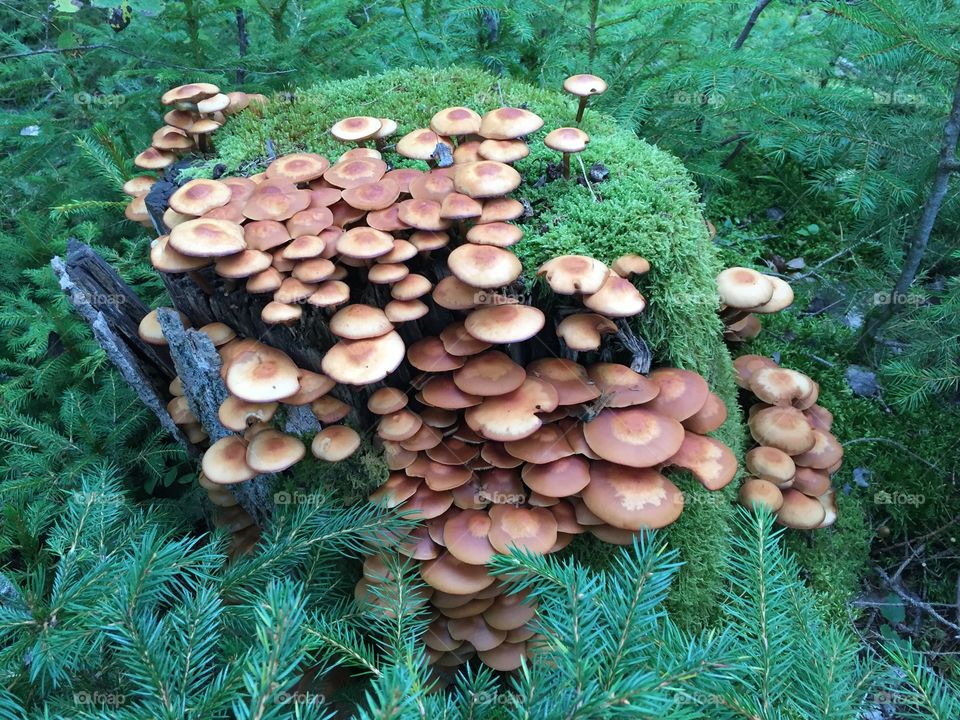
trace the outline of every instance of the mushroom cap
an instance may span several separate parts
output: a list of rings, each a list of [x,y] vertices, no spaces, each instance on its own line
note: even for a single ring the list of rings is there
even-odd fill
[[[816,389],[815,383],[806,375],[791,369],[776,366],[761,368],[752,373],[749,382],[749,388],[759,400],[768,404],[787,406],[792,404],[796,406],[811,395]]]
[[[453,250],[448,257],[448,264],[452,273],[463,282],[476,288],[492,288],[508,285],[518,278],[522,271],[522,265],[519,259],[511,252],[502,248],[488,245],[464,244]]]
[[[833,419],[832,413],[824,407],[815,404],[803,410],[804,414],[814,429],[819,429],[828,432],[831,430]]]
[[[761,479],[768,480],[780,487],[787,487],[793,480],[797,468],[792,457],[781,450],[773,447],[759,446],[750,450],[745,457],[745,466],[749,472]]]
[[[538,554],[547,554],[556,542],[557,534],[557,522],[552,513],[544,508],[526,508],[505,504],[496,504],[489,509],[490,527],[488,536],[490,543],[497,552],[504,554],[510,553],[515,548]]]
[[[309,191],[299,189],[291,182],[281,178],[265,180],[259,184],[247,200],[243,208],[243,215],[252,220],[269,220],[284,221],[292,217],[297,213],[306,209],[310,205],[311,196]]]
[[[481,119],[479,114],[468,108],[460,106],[456,106],[443,109],[434,114],[430,122],[430,129],[439,135],[448,136],[458,136],[474,134],[480,131]]]
[[[333,222],[333,213],[328,207],[309,207],[295,213],[285,222],[285,226],[290,236],[295,237],[306,235],[316,235],[330,227]]]
[[[413,199],[430,200],[440,203],[449,195],[453,193],[453,180],[446,168],[437,168],[412,179],[409,184],[409,193]]]
[[[761,369],[768,367],[779,367],[771,358],[765,356],[750,354],[745,354],[734,359],[734,368],[736,372],[735,381],[738,386],[742,388],[749,388],[749,383],[753,374]]]
[[[726,406],[721,398],[710,391],[702,408],[692,415],[682,421],[684,427],[688,430],[702,435],[719,429],[727,419],[728,413]]]
[[[386,440],[401,442],[412,438],[421,428],[423,424],[421,416],[401,406],[400,408],[383,414],[378,424],[378,436]]]
[[[592,461],[590,470],[591,480],[580,494],[587,508],[599,518],[613,527],[626,530],[654,529],[664,527],[675,521],[683,510],[684,496],[674,484],[658,472],[650,468],[639,469],[602,461]]]
[[[344,282],[337,280],[328,280],[319,284],[308,299],[308,303],[315,306],[322,307],[327,307],[339,305],[349,300],[350,294],[349,286]]]
[[[516,189],[520,184],[522,179],[519,173],[509,165],[500,162],[484,160],[455,166],[454,185],[456,191],[474,198],[488,198],[502,196]]]
[[[234,254],[246,249],[243,227],[238,224],[222,220],[200,218],[181,223],[172,229],[169,238],[169,247],[187,256],[194,257],[221,257]]]
[[[689,470],[705,488],[712,491],[721,489],[732,481],[737,471],[737,460],[731,449],[717,439],[700,435],[687,431],[684,435],[684,439],[677,453],[664,462],[663,466],[676,466]]]
[[[294,183],[306,182],[321,177],[330,166],[330,162],[322,156],[315,153],[292,153],[275,159],[267,168],[265,174],[268,179],[282,179]]]
[[[328,350],[321,363],[322,371],[337,382],[352,385],[362,385],[380,381],[397,368],[405,357],[405,346],[400,336],[394,330],[383,335],[375,338],[359,340],[342,340]]]
[[[469,335],[463,322],[457,322],[447,325],[439,335],[446,351],[452,355],[459,356],[469,356],[477,354],[491,347],[491,344],[476,339]]]
[[[552,412],[558,406],[558,396],[556,390],[550,385],[534,377],[527,377],[519,388],[509,393],[487,399],[479,405],[466,410],[465,419],[469,427],[487,439],[504,442],[528,437],[541,427],[543,421],[535,414],[541,412]]]
[[[393,250],[393,237],[387,233],[368,227],[356,227],[344,232],[337,240],[337,252],[347,257],[361,259],[371,259],[387,254]]]
[[[840,462],[843,457],[843,447],[830,432],[817,429],[813,429],[814,445],[808,450],[794,456],[793,460],[797,466],[825,470]]]
[[[370,412],[379,415],[384,415],[396,412],[407,406],[408,402],[408,398],[405,392],[397,388],[391,387],[383,387],[372,393],[367,402],[367,407]]]
[[[575,153],[582,152],[586,147],[590,140],[589,135],[578,128],[572,127],[562,127],[551,131],[544,139],[544,144],[550,149],[564,153]]]
[[[563,429],[555,424],[545,424],[526,438],[506,442],[504,446],[506,451],[511,455],[528,463],[545,464],[573,454],[574,450],[566,440]]]
[[[622,277],[628,277],[631,275],[642,275],[650,271],[650,262],[638,254],[625,254],[612,263],[611,270]]]
[[[831,489],[818,497],[818,501],[823,505],[825,512],[825,517],[818,527],[822,528],[831,526],[835,523],[838,516],[838,508],[835,491]]]
[[[267,346],[258,344],[257,348],[240,352],[229,363],[225,379],[226,384],[231,393],[242,399],[254,402],[271,402],[278,401],[299,391],[298,368],[285,353]]]
[[[717,287],[721,303],[731,308],[746,309],[762,305],[770,301],[774,291],[774,286],[768,277],[756,271],[741,267],[732,267],[722,271],[716,278]]]
[[[583,302],[586,307],[609,317],[632,317],[642,312],[646,306],[646,299],[629,280],[621,277],[610,271],[601,287],[597,292],[584,296]]]
[[[645,407],[680,421],[686,420],[701,410],[706,403],[710,392],[706,381],[698,374],[691,371],[674,368],[660,368],[650,373],[649,379],[659,385],[659,391],[656,397],[646,403]]]
[[[792,304],[794,299],[794,293],[790,284],[783,279],[773,276],[765,276],[769,282],[773,284],[774,290],[770,300],[763,304],[749,309],[750,313],[767,314],[774,313],[784,309]]]
[[[481,216],[483,206],[480,202],[466,195],[455,192],[450,192],[442,199],[441,204],[440,217],[449,220],[462,220]]]
[[[591,401],[600,397],[601,391],[589,377],[585,368],[579,364],[571,360],[556,358],[545,358],[530,363],[527,368],[527,372],[552,385],[557,391],[560,405],[572,405]]]
[[[420,230],[436,232],[444,230],[450,227],[450,221],[441,216],[441,203],[435,200],[425,199],[410,199],[401,202],[398,212],[399,219],[406,224]]]
[[[488,573],[484,566],[470,565],[459,560],[447,551],[434,560],[424,562],[421,566],[421,575],[426,584],[440,591],[455,595],[467,595],[478,592],[487,588],[494,583],[494,577]]]
[[[247,464],[257,472],[266,473],[274,473],[283,471],[296,463],[304,457],[306,449],[303,443],[296,437],[273,429],[269,429],[256,434],[250,441],[247,447],[246,456]]]
[[[204,452],[201,464],[203,473],[209,481],[218,485],[224,485],[242,482],[249,480],[256,476],[256,471],[248,465],[246,458],[247,444],[241,437],[234,435],[229,435],[214,443]]]
[[[782,491],[782,504],[776,515],[776,522],[781,525],[796,529],[813,529],[817,527],[825,520],[826,514],[825,508],[818,499],[809,497],[801,492],[791,488]]]
[[[523,465],[523,461],[509,454],[506,449],[503,443],[488,440],[482,445],[481,452],[481,458],[495,468],[510,469]]]
[[[443,530],[443,540],[448,552],[460,561],[472,565],[485,565],[496,553],[488,538],[491,525],[491,520],[486,510],[465,510],[445,523]]]
[[[401,472],[391,472],[386,482],[375,490],[369,497],[370,502],[388,508],[396,507],[413,495],[421,483],[421,479],[410,477]]]
[[[140,175],[132,178],[126,181],[121,188],[123,192],[129,196],[134,197],[140,196],[148,194],[151,188],[157,179],[149,175]]]
[[[531,490],[545,496],[559,498],[566,497],[581,492],[590,481],[589,462],[582,455],[569,455],[548,463],[542,464],[525,464],[521,472],[523,481]]]
[[[523,641],[517,642],[505,641],[492,649],[477,652],[477,657],[488,667],[496,671],[507,672],[519,669],[523,664],[523,660],[528,656],[527,643]]]
[[[400,192],[399,184],[394,180],[384,177],[377,181],[354,186],[343,190],[342,196],[345,201],[355,208],[367,211],[382,210],[392,205],[398,199]]]
[[[437,429],[425,424],[421,424],[421,427],[409,438],[400,442],[401,447],[408,450],[419,451],[429,449],[436,446],[443,440],[443,436]],[[426,463],[429,462],[425,455],[420,458],[421,462],[415,462],[406,469],[407,473],[412,475],[416,471],[421,472],[424,478],[426,474]],[[414,468],[415,465],[419,467]]]
[[[537,274],[543,277],[552,290],[558,294],[571,295],[580,293],[589,294],[597,293],[603,286],[610,272],[606,265],[599,261],[586,256],[572,255],[565,255],[553,258],[545,263],[538,269]]]
[[[436,492],[424,483],[418,487],[416,491],[403,506],[403,510],[412,520],[429,520],[442,516],[452,506],[452,494],[448,491]]]
[[[196,82],[175,87],[165,92],[161,97],[161,103],[165,105],[170,105],[180,102],[187,102],[194,103],[220,93],[219,87],[210,83]]]
[[[311,444],[312,454],[319,459],[331,462],[338,462],[350,456],[359,448],[360,438],[356,431],[349,427],[341,425],[333,425],[322,429],[316,434]]]
[[[766,507],[775,514],[783,504],[783,496],[780,488],[775,484],[765,479],[749,478],[743,482],[738,492],[738,499],[741,505],[750,509],[760,506]]]
[[[421,391],[421,400],[426,404],[440,408],[455,410],[479,405],[483,400],[481,396],[465,393],[454,383],[453,378],[448,375],[439,375],[431,378],[424,386]]]
[[[811,497],[818,497],[829,490],[831,486],[830,476],[826,471],[814,469],[798,465],[791,487]]]
[[[455,438],[445,438],[440,444],[426,451],[427,456],[433,461],[441,464],[463,466],[479,455],[478,443],[468,443]],[[453,420],[443,425],[444,428],[455,423],[458,418],[457,413],[451,413]],[[428,408],[424,415],[429,411],[436,409]]]
[[[445,349],[439,337],[426,337],[409,346],[407,353],[407,359],[413,367],[426,372],[442,372],[456,370],[462,367],[466,361],[464,358],[449,354]]]
[[[436,462],[427,462],[425,483],[431,489],[437,491],[448,491],[464,485],[474,478],[473,471],[463,466],[448,465]]]
[[[432,291],[432,298],[438,306],[451,310],[465,310],[474,308],[477,304],[478,288],[474,287],[451,275],[440,280]]]
[[[378,181],[386,174],[387,164],[380,159],[368,157],[354,157],[338,161],[324,172],[323,177],[330,184],[338,188],[347,189],[360,185]]]
[[[684,440],[683,426],[676,420],[648,409],[632,407],[623,409],[605,409],[583,426],[584,437],[592,450],[601,457],[612,462],[637,468],[654,467],[676,454]]]
[[[478,148],[478,154],[480,158],[505,163],[513,163],[528,156],[530,151],[529,147],[525,141],[517,139],[509,140],[497,140],[489,139],[481,142]]]
[[[298,377],[300,388],[297,393],[283,399],[284,404],[293,406],[309,404],[326,394],[336,385],[334,381],[321,373],[317,373],[299,368]]]
[[[453,146],[448,139],[427,128],[421,128],[412,131],[403,136],[395,145],[396,152],[403,157],[420,160],[431,160],[438,144],[446,145],[452,152]]]
[[[264,403],[255,403],[247,401],[233,395],[229,395],[218,408],[218,416],[221,422],[227,429],[239,432],[245,430],[249,424],[256,421],[269,422],[274,415],[278,407],[278,402]]]
[[[505,394],[513,391],[520,387],[526,378],[525,370],[502,352],[491,350],[472,357],[453,373],[453,381],[462,391],[475,395],[487,397]]]
[[[583,97],[602,94],[607,90],[608,86],[605,80],[597,76],[590,74],[577,74],[569,77],[564,80],[563,87],[565,91],[576,96]]]
[[[615,363],[597,363],[588,368],[588,376],[607,398],[606,406],[612,408],[628,407],[649,402],[659,394],[660,388],[657,383],[621,364]]]
[[[296,278],[292,277],[287,277],[282,282],[280,287],[274,294],[273,298],[276,302],[285,303],[297,303],[309,297],[315,292],[316,286],[312,284],[303,282]]]
[[[483,201],[483,209],[478,220],[479,223],[501,222],[513,220],[522,216],[524,212],[524,205],[516,199],[503,197],[493,197]]]
[[[425,173],[422,170],[414,168],[395,168],[386,173],[385,177],[395,180],[399,185],[402,193],[409,193],[411,182]]]
[[[243,228],[243,233],[247,246],[252,249],[267,251],[289,242],[291,237],[287,229],[281,222],[274,220],[261,220],[247,223]]]
[[[175,161],[177,156],[174,153],[149,147],[134,158],[134,162],[135,166],[143,169],[162,169],[167,167]]]
[[[474,225],[467,231],[466,238],[468,242],[479,245],[488,245],[503,248],[509,247],[519,242],[523,236],[523,231],[517,226],[501,222]]]
[[[380,308],[362,304],[352,304],[341,309],[329,320],[329,330],[339,337],[351,340],[359,340],[379,337],[391,331],[395,328]]]
[[[390,321],[396,323],[400,323],[412,321],[420,318],[429,313],[429,307],[421,301],[415,299],[413,300],[391,300],[384,308],[384,312]]]
[[[174,211],[186,215],[200,216],[213,209],[227,204],[231,198],[231,192],[229,187],[215,180],[205,179],[195,179],[187,182],[178,189],[170,196],[169,205]]]
[[[543,119],[531,112],[522,108],[506,107],[501,107],[486,113],[482,116],[479,133],[483,138],[498,140],[509,140],[525,136],[539,130],[544,124]]]
[[[383,128],[380,119],[366,116],[356,116],[342,119],[336,123],[329,129],[332,136],[342,142],[354,142],[366,140],[375,136]]]
[[[271,267],[273,258],[270,254],[256,250],[247,249],[229,256],[217,258],[214,267],[216,273],[222,277],[235,279],[246,278],[264,271]]]
[[[539,309],[528,305],[509,304],[491,306],[473,310],[465,320],[465,327],[468,333],[476,339],[494,344],[502,344],[520,342],[534,337],[544,326],[545,316]]]
[[[169,236],[159,236],[151,245],[150,254],[151,265],[160,272],[173,273],[189,272],[207,266],[210,262],[208,258],[187,256],[169,246]]]
[[[526,591],[512,594],[502,594],[495,598],[489,609],[483,612],[484,619],[491,628],[507,631],[515,630],[525,626],[532,621],[536,613],[535,603],[529,599]]]
[[[797,455],[813,448],[816,442],[813,430],[801,411],[795,408],[771,406],[761,409],[748,419],[748,424],[753,438],[762,445],[775,447],[791,455]]]
[[[452,637],[465,641],[478,650],[491,650],[502,644],[506,636],[506,631],[495,630],[488,625],[480,614],[463,618],[450,619],[448,623],[448,629]]]

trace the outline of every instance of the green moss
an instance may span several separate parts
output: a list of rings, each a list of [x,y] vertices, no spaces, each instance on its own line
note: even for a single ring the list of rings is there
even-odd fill
[[[731,409],[731,418],[717,435],[741,455],[743,431],[736,405],[730,358],[721,340],[713,278],[721,267],[714,247],[709,243],[692,181],[679,160],[637,138],[610,118],[587,111],[582,127],[593,139],[582,157],[587,166],[600,161],[610,170],[610,178],[590,189],[570,181],[554,181],[535,188],[533,184],[559,156],[542,145],[543,130],[532,137],[530,156],[516,165],[528,182],[516,194],[530,201],[536,215],[524,223],[525,239],[515,248],[530,275],[549,257],[561,254],[588,254],[609,263],[623,253],[635,252],[650,260],[653,270],[639,282],[650,306],[636,322],[636,330],[652,346],[657,364],[686,367],[702,373]],[[427,124],[433,112],[451,105],[467,105],[480,112],[502,105],[525,105],[544,118],[547,129],[571,124],[576,105],[568,96],[468,69],[454,68],[441,71],[423,69],[323,84],[297,91],[294,102],[274,102],[261,113],[247,112],[234,119],[215,137],[220,161],[231,171],[255,171],[263,164],[268,138],[279,154],[304,149],[335,157],[346,148],[331,139],[327,128],[344,116],[363,114],[397,119],[402,133]],[[682,624],[701,625],[715,621],[714,610],[722,582],[721,569],[732,513],[732,487],[722,493],[709,493],[694,482],[679,480],[688,497],[684,514],[667,534],[687,562],[670,599],[675,618]],[[587,542],[575,551],[589,561],[597,546]]]

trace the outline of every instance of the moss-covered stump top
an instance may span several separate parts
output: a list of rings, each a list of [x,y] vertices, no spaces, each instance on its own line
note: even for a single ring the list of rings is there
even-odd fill
[[[537,182],[560,157],[541,142],[548,130],[573,124],[577,103],[573,97],[461,67],[442,70],[416,69],[301,88],[293,96],[272,102],[263,111],[240,113],[215,135],[218,159],[231,173],[250,174],[265,167],[268,139],[277,154],[306,150],[334,158],[349,148],[330,137],[329,128],[342,117],[358,115],[393,118],[400,124],[396,137],[426,125],[437,110],[462,104],[482,113],[503,105],[526,107],[544,118],[544,128],[527,138],[531,149],[529,156],[515,164],[525,181],[512,196],[530,201],[534,216],[521,221],[525,238],[513,248],[531,278],[541,263],[559,254],[584,254],[610,263],[627,252],[647,257],[653,269],[637,283],[650,304],[634,325],[654,351],[655,364],[683,366],[700,372],[729,406],[730,420],[716,435],[740,456],[742,428],[736,406],[731,360],[721,340],[714,279],[721,267],[702,220],[695,187],[679,159],[642,141],[611,118],[587,110],[581,126],[592,139],[580,157],[586,168],[601,162],[610,172],[605,180],[590,187],[570,181]],[[670,541],[680,549],[686,564],[674,589],[672,608],[679,622],[711,622],[722,579],[721,559],[732,515],[731,490],[711,494],[687,477],[678,482],[686,497],[685,513],[669,531]],[[600,562],[609,550],[598,542],[586,541],[574,549],[585,562]],[[398,166],[424,166],[388,152],[384,158]],[[582,175],[579,159],[573,156],[571,175]]]

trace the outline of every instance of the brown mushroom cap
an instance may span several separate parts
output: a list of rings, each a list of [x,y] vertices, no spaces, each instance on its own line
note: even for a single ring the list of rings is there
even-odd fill
[[[604,335],[616,332],[618,328],[615,322],[601,315],[593,313],[577,313],[565,317],[557,326],[557,334],[571,350],[580,351],[590,351],[599,349]]]
[[[407,409],[401,408],[383,414],[378,424],[378,436],[386,440],[401,442],[412,438],[421,428],[423,424],[421,416]]]
[[[352,410],[351,406],[331,395],[324,395],[317,398],[310,403],[310,407],[311,411],[320,422],[325,424],[338,422],[346,417]]]
[[[774,286],[774,291],[770,299],[765,303],[749,309],[750,313],[768,314],[778,312],[791,305],[794,299],[794,293],[790,284],[780,278],[773,276],[765,276],[770,283]]]
[[[180,102],[184,102],[195,103],[217,94],[221,91],[218,86],[208,83],[199,82],[182,85],[175,87],[165,92],[161,97],[161,103],[165,105],[170,105]]]
[[[222,277],[236,279],[246,278],[264,271],[271,267],[273,258],[270,254],[256,250],[248,249],[228,256],[217,258],[214,267],[216,273]]]
[[[484,619],[491,628],[507,631],[515,630],[524,627],[534,619],[536,612],[535,604],[528,597],[528,593],[522,592],[513,594],[503,594],[495,598],[490,608],[483,612]]]
[[[773,295],[774,287],[767,276],[753,270],[741,267],[732,267],[724,270],[717,277],[716,281],[721,303],[729,307],[741,309],[747,309],[767,303]]]
[[[244,431],[250,423],[258,421],[270,422],[278,407],[278,402],[264,403],[255,403],[247,401],[230,394],[218,408],[218,417],[225,427],[234,431]]]
[[[799,466],[822,470],[826,470],[841,461],[843,456],[843,447],[830,432],[817,429],[813,429],[814,445],[808,450],[793,457],[794,462]]]
[[[455,192],[450,192],[445,196],[441,202],[440,217],[449,220],[461,220],[479,217],[482,212],[482,204],[478,201],[466,195]]]
[[[299,391],[298,369],[291,359],[281,351],[259,344],[255,349],[245,350],[232,358],[226,371],[225,382],[231,393],[239,398],[252,402],[275,402]]]
[[[398,212],[399,219],[406,224],[419,230],[435,232],[441,231],[450,227],[450,221],[441,216],[441,203],[435,200],[425,199],[410,199],[401,202]]]
[[[459,356],[468,356],[475,355],[489,348],[491,344],[476,339],[469,335],[463,322],[456,322],[447,325],[441,333],[440,338],[446,351],[452,355]]]
[[[602,393],[597,386],[588,376],[585,368],[574,361],[557,358],[546,358],[530,363],[527,368],[528,373],[543,380],[551,385],[557,390],[560,405],[571,405],[588,402],[597,399]]]
[[[318,458],[330,462],[338,462],[350,456],[360,447],[360,437],[352,428],[341,425],[334,425],[325,428],[316,434],[311,444],[311,450],[313,455]]]
[[[479,132],[481,136],[488,139],[503,140],[515,139],[532,133],[540,129],[543,125],[543,120],[535,114],[522,108],[502,107],[485,113],[482,117]]]
[[[174,153],[149,147],[134,158],[134,162],[135,166],[143,169],[162,169],[167,167],[175,161],[177,156]]]
[[[268,179],[283,179],[293,183],[306,182],[320,177],[330,166],[329,160],[315,153],[293,153],[277,158],[267,167],[265,174]]]
[[[400,337],[394,330],[379,337],[365,340],[342,340],[327,352],[321,363],[323,372],[338,382],[351,385],[362,385],[380,381],[397,368],[405,357],[405,345]]]
[[[523,659],[527,657],[527,643],[522,641],[516,642],[505,642],[491,649],[483,651],[478,651],[477,655],[484,664],[494,670],[508,672],[519,669],[523,663]]]
[[[169,205],[174,211],[187,215],[199,216],[213,209],[227,204],[231,198],[231,192],[229,187],[215,180],[203,179],[196,179],[188,181],[170,196]]]
[[[460,561],[472,565],[485,565],[496,553],[488,538],[491,525],[491,520],[487,512],[483,510],[465,510],[444,524],[443,539],[448,552]]]
[[[726,406],[721,398],[710,391],[703,407],[691,416],[682,421],[685,428],[690,431],[700,434],[705,434],[719,429],[727,419],[728,413]]]
[[[208,258],[186,256],[169,246],[169,236],[159,236],[151,245],[150,254],[151,265],[160,272],[175,273],[189,272],[207,266],[210,262]]]
[[[430,129],[440,136],[459,136],[475,134],[480,130],[481,118],[479,114],[466,107],[455,106],[443,109],[433,115],[430,122]]]
[[[734,368],[736,372],[735,383],[742,388],[749,388],[749,383],[753,374],[761,369],[768,367],[779,367],[772,359],[765,356],[750,354],[746,354],[737,357],[734,361]]]
[[[465,327],[468,333],[476,339],[494,344],[521,342],[535,336],[545,325],[545,316],[539,309],[528,305],[509,304],[507,305],[498,305],[476,309],[470,313],[465,321]]]
[[[802,373],[786,368],[773,366],[761,368],[752,373],[749,382],[749,389],[763,402],[773,405],[792,405],[796,406],[815,391],[815,383],[807,376]]]
[[[481,449],[481,458],[495,468],[509,469],[523,465],[523,461],[514,457],[507,452],[503,443],[488,440],[483,445]]]
[[[609,269],[601,262],[590,257],[575,255],[565,255],[552,258],[540,267],[537,274],[542,276],[553,291],[559,294],[569,295],[581,293],[588,294],[597,293],[604,285],[609,274]]]
[[[608,86],[606,82],[601,78],[597,76],[589,74],[576,74],[565,79],[563,85],[565,91],[576,96],[583,97],[602,94],[607,90]]]
[[[750,509],[760,506],[765,506],[772,512],[776,513],[783,504],[783,496],[780,488],[775,484],[767,480],[755,478],[749,478],[744,481],[739,490],[738,497],[740,504]]]
[[[647,408],[681,421],[688,419],[702,409],[706,403],[710,392],[706,382],[699,374],[691,371],[674,368],[661,368],[650,373],[649,379],[657,384],[660,389],[656,397],[645,404]]]
[[[129,196],[134,197],[142,196],[148,194],[151,188],[157,179],[148,175],[136,176],[125,182],[121,188],[123,192]]]
[[[572,455],[574,451],[566,440],[563,429],[555,424],[546,424],[530,435],[521,439],[505,442],[504,447],[509,454],[528,463],[545,464]]]
[[[484,198],[499,197],[515,190],[520,184],[522,179],[518,172],[510,166],[500,162],[484,160],[455,166],[454,185],[456,191],[474,198]]]
[[[625,254],[612,263],[611,270],[622,277],[628,277],[632,275],[641,275],[650,271],[650,263],[644,258],[635,254]]]
[[[830,476],[826,471],[813,469],[808,467],[798,466],[791,487],[811,497],[818,497],[829,490],[831,486]]]
[[[379,415],[383,415],[396,412],[406,407],[408,400],[407,396],[401,389],[390,387],[385,387],[377,390],[369,397],[367,404],[368,409],[373,413]]]
[[[745,457],[745,465],[747,470],[761,479],[769,480],[781,488],[788,487],[792,482],[797,468],[792,457],[781,450],[771,447],[759,446],[750,450]]]
[[[712,491],[721,489],[733,480],[737,469],[737,460],[731,449],[715,438],[708,437],[685,431],[683,443],[677,453],[663,463],[664,466],[675,466],[689,470],[705,488]]]
[[[487,397],[509,393],[520,387],[526,378],[526,372],[505,354],[498,351],[488,351],[470,358],[460,369],[453,373],[453,381],[462,391],[475,395]]]
[[[570,127],[563,127],[551,131],[544,139],[544,144],[549,148],[553,150],[565,153],[578,153],[583,151],[586,147],[590,140],[589,135],[578,128]]]
[[[801,411],[791,407],[781,407],[774,406],[761,409],[748,419],[748,425],[752,435],[759,444],[777,448],[791,455],[797,455],[813,448],[817,440],[812,429]]]
[[[448,621],[448,628],[452,637],[465,641],[479,651],[485,651],[492,650],[502,644],[506,636],[506,631],[492,629],[485,621],[481,615],[476,615],[463,618],[452,619]]]
[[[408,322],[421,318],[429,313],[429,306],[418,300],[392,300],[384,307],[384,311],[387,317],[391,322],[398,323]]]
[[[609,317],[632,317],[642,312],[646,306],[646,299],[629,280],[621,277],[610,271],[601,287],[597,292],[584,296],[583,303],[588,308]]]
[[[480,404],[483,399],[482,397],[464,392],[458,388],[451,377],[446,375],[432,377],[423,387],[420,397],[424,403],[435,407],[447,409],[460,409],[474,406]]]
[[[283,398],[284,404],[293,406],[309,404],[329,392],[335,385],[334,381],[321,373],[312,372],[301,368],[298,372],[298,380],[300,387],[296,394]]]
[[[192,257],[221,257],[234,254],[246,249],[243,228],[238,224],[222,220],[200,218],[181,223],[172,229],[169,238],[169,246],[184,255]]]
[[[638,469],[603,461],[593,461],[590,468],[591,480],[580,494],[587,508],[603,521],[616,528],[627,530],[653,529],[667,526],[676,520],[682,512],[684,502],[683,495],[676,486],[661,474],[651,469]]]
[[[813,529],[817,527],[825,520],[826,514],[824,506],[815,498],[811,498],[797,490],[791,488],[782,491],[782,504],[776,515],[776,522],[781,525],[796,529]]]
[[[380,159],[368,157],[351,157],[339,161],[324,172],[323,179],[335,187],[345,189],[380,180],[386,172],[387,166],[385,162]]]
[[[319,284],[307,300],[309,304],[320,307],[329,307],[339,305],[349,300],[350,294],[349,286],[344,282],[337,280],[328,280]]]
[[[451,310],[464,310],[474,308],[477,304],[478,288],[472,286],[451,275],[440,280],[433,290],[432,297],[435,303],[441,307]]]
[[[409,193],[413,199],[429,200],[441,203],[448,195],[453,193],[453,180],[446,168],[432,170],[410,180],[409,187]]]
[[[633,407],[622,409],[606,409],[583,426],[584,437],[592,450],[601,457],[612,462],[638,468],[653,467],[673,456],[680,448],[684,439],[684,431],[682,425],[674,419],[647,409]]]
[[[536,378],[528,377],[520,387],[510,393],[487,399],[480,405],[466,410],[465,419],[469,427],[487,439],[504,442],[523,438],[533,434],[543,423],[536,413],[554,411],[558,404],[558,397],[555,389],[550,385]]]
[[[370,502],[388,508],[396,507],[412,496],[421,483],[421,479],[410,477],[401,472],[391,472],[386,482],[375,490],[369,497]]]
[[[522,265],[519,259],[510,251],[497,247],[486,245],[465,244],[453,250],[449,255],[448,264],[452,273],[463,282],[476,288],[490,288],[508,285],[518,278],[522,271]]]
[[[400,195],[400,186],[396,181],[388,178],[382,178],[378,181],[354,186],[343,191],[342,196],[344,200],[357,209],[369,211],[382,210],[393,204]]]
[[[421,160],[430,160],[438,144],[446,145],[452,151],[453,147],[449,140],[429,129],[421,128],[406,134],[397,142],[395,148],[397,153],[404,157]]]
[[[589,462],[580,455],[570,455],[545,464],[525,464],[521,472],[523,481],[531,490],[545,496],[559,498],[566,497],[581,492],[590,481]]]
[[[468,242],[478,245],[488,245],[503,248],[513,246],[523,238],[523,232],[518,226],[500,222],[473,225],[467,232],[466,238]]]
[[[256,471],[247,464],[246,458],[247,446],[243,439],[235,435],[229,435],[214,443],[204,452],[201,464],[203,473],[209,481],[219,485],[233,484],[249,480],[256,476]]]
[[[446,351],[439,337],[426,337],[412,344],[407,351],[407,359],[413,367],[426,372],[442,372],[454,370],[462,367],[466,361],[462,358],[450,354]]]
[[[597,363],[588,368],[588,376],[607,398],[606,407],[617,408],[628,407],[649,402],[659,394],[660,389],[657,383],[621,364],[613,363]]]
[[[557,523],[552,513],[544,508],[526,508],[505,504],[495,504],[489,510],[490,523],[489,542],[498,553],[506,554],[517,548],[531,553],[544,554],[548,553],[556,541]]]
[[[276,430],[269,429],[259,433],[250,440],[246,453],[247,464],[255,471],[263,473],[274,473],[283,471],[298,462],[305,454],[306,450],[304,444],[295,436],[286,434]]]
[[[366,116],[359,116],[342,119],[329,128],[333,137],[342,142],[354,142],[363,141],[372,138],[381,130],[382,124],[379,119]]]
[[[309,206],[311,198],[310,191],[298,189],[292,182],[281,178],[265,180],[259,184],[247,200],[243,208],[243,215],[252,220],[266,220],[285,221]]]
[[[421,567],[421,576],[426,583],[437,590],[454,595],[469,595],[483,590],[493,584],[495,578],[489,574],[484,566],[470,565],[459,560],[447,551],[435,559],[424,563]]]
[[[530,151],[529,147],[525,141],[516,139],[512,140],[495,140],[490,139],[482,141],[478,148],[478,156],[483,159],[506,163],[513,163],[528,156]]]
[[[379,337],[391,331],[394,327],[380,308],[362,304],[352,304],[341,309],[329,320],[329,330],[339,337],[351,340],[359,340]]]
[[[483,209],[478,219],[478,223],[502,222],[514,220],[520,217],[524,214],[524,208],[523,204],[512,198],[500,197],[494,197],[488,199],[483,202]]]

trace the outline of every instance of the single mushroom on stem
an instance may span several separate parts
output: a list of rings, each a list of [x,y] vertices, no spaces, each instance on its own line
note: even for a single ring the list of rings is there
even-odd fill
[[[582,152],[590,140],[589,136],[580,129],[571,127],[554,129],[544,138],[544,144],[549,148],[563,153],[562,169],[564,179],[570,179],[570,154]]]
[[[604,93],[607,89],[608,85],[603,79],[597,76],[589,74],[578,74],[569,77],[564,81],[563,86],[565,91],[580,98],[575,121],[578,125],[581,122],[588,98],[593,95],[599,95]]]

